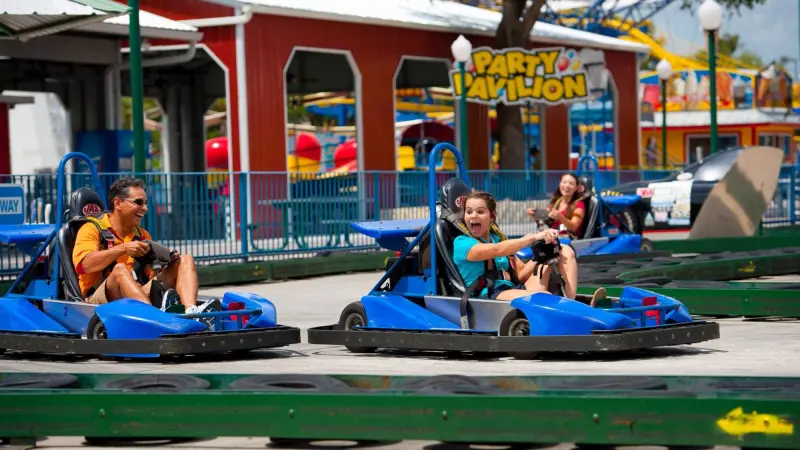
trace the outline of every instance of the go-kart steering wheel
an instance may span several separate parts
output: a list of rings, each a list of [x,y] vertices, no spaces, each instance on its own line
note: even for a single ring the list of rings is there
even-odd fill
[[[559,240],[555,239],[552,243],[547,243],[543,240],[536,240],[530,247],[532,254],[532,259],[538,263],[547,265],[552,264],[556,264],[560,255],[561,245]]]
[[[549,216],[549,210],[544,208],[536,208],[534,211],[534,219],[541,225],[546,225],[547,227],[551,227],[555,220]]]

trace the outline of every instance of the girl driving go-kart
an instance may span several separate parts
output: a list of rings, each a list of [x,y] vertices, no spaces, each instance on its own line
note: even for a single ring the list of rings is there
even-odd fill
[[[490,232],[492,224],[497,220],[496,200],[489,193],[474,191],[467,194],[464,206],[464,221],[470,235],[460,235],[454,240],[453,260],[460,274],[467,286],[471,286],[483,276],[493,281],[476,293],[477,297],[502,300],[511,300],[538,292],[548,292],[548,286],[553,267],[547,265],[539,275],[533,277],[536,261],[523,262],[514,254],[518,251],[531,246],[539,240],[547,244],[557,242],[558,232],[554,228],[535,233],[529,233],[521,238],[501,240],[499,236]],[[576,296],[578,269],[574,250],[568,246],[561,246],[556,266],[558,273],[565,275],[563,295],[573,300]],[[592,303],[601,296],[605,296],[605,290],[601,287],[594,294]]]
[[[548,214],[550,228],[559,229],[562,223],[570,235],[577,238],[581,238],[583,223],[586,212],[586,206],[582,199],[584,188],[575,174],[569,173],[563,175],[559,185],[553,193],[548,208]],[[535,208],[529,208],[527,211],[528,215],[535,220],[539,219]]]

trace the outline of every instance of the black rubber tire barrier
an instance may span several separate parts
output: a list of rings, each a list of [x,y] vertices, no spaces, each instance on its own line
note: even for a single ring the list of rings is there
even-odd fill
[[[157,375],[140,375],[112,380],[102,384],[97,387],[99,389],[117,389],[125,391],[164,392],[179,392],[193,390],[204,390],[210,388],[210,382],[204,379],[192,376],[172,374],[159,374]]]
[[[674,281],[668,277],[658,276],[653,277],[644,277],[625,284],[631,286],[636,286],[642,283],[658,285],[663,286]]]
[[[62,389],[75,387],[79,384],[79,380],[76,376],[68,374],[62,374],[38,373],[36,374],[13,374],[0,378],[0,389]]]
[[[606,277],[601,277],[582,279],[578,280],[583,284],[611,285],[622,285],[624,281],[618,278],[605,276]]]
[[[731,287],[730,282],[720,281],[689,280],[679,280],[663,285],[667,288],[685,288],[708,289],[730,289]]]
[[[540,384],[540,389],[545,390],[625,390],[629,391],[644,390],[668,390],[668,386],[666,382],[659,378],[642,376],[597,376],[590,379],[585,379],[547,380]]]
[[[785,284],[778,284],[765,286],[765,288],[781,290],[800,290],[800,283],[787,283]]]
[[[299,392],[310,392],[312,391],[321,392],[350,391],[354,389],[343,381],[326,375],[277,374],[257,375],[238,379],[229,384],[228,388],[232,390],[284,391]]]
[[[158,437],[136,437],[132,438],[118,437],[92,437],[86,436],[84,442],[90,446],[103,447],[128,447],[135,446],[140,447],[145,446],[150,447],[163,446],[194,441],[197,439],[193,438],[180,438]]]
[[[703,388],[707,390],[748,393],[764,393],[797,394],[800,390],[800,381],[790,380],[754,380],[742,381],[726,380],[724,381],[711,381],[704,384]]]
[[[475,395],[508,394],[515,392],[501,389],[490,382],[475,378],[459,375],[438,375],[410,381],[402,381],[393,386],[389,390],[400,391],[412,391],[428,393],[458,394]]]

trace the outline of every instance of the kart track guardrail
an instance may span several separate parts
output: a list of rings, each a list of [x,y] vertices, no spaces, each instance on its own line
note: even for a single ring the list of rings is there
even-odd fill
[[[800,418],[800,378],[621,376],[538,376],[474,377],[451,375],[410,377],[350,375],[241,375],[223,374],[175,375],[27,374],[0,374],[0,436],[9,442],[35,445],[35,439],[51,436],[85,436],[88,444],[110,443],[120,446],[142,440],[231,437],[270,437],[274,445],[297,445],[298,441],[341,440],[378,441],[430,440],[447,442],[606,445],[719,446],[773,449],[800,449],[800,434],[794,430]]]
[[[662,280],[687,280],[724,281],[772,275],[781,275],[798,273],[800,265],[800,247],[756,251],[736,252],[725,252],[675,257],[656,256],[643,253],[626,258],[620,258],[616,260],[595,262],[588,260],[579,263],[579,283],[621,284],[627,282],[650,280]]]
[[[623,286],[636,286],[681,300],[693,315],[800,318],[800,283],[752,282],[728,282],[734,280],[764,276],[800,273],[800,247],[754,251],[709,253],[682,257],[667,257],[650,254],[629,255],[625,258],[614,261],[588,259],[580,264],[578,294],[591,294],[599,286],[605,286],[610,296],[619,295]]]

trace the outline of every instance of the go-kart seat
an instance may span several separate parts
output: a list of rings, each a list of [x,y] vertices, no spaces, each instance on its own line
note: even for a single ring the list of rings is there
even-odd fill
[[[584,239],[592,238],[596,232],[599,211],[598,204],[598,199],[594,191],[592,180],[589,178],[584,176],[579,178],[579,183],[584,186],[584,192],[581,199],[584,203],[586,208],[584,219],[579,238]]]
[[[442,188],[442,202],[437,204],[437,217],[434,234],[437,248],[437,275],[443,295],[460,296],[467,290],[465,284],[459,273],[452,256],[454,249],[454,239],[462,234],[451,221],[454,217],[463,216],[464,197],[472,190],[459,178],[452,178],[445,183]]]
[[[88,222],[86,216],[100,216],[103,212],[103,206],[102,199],[96,191],[86,187],[78,189],[71,194],[67,209],[64,213],[64,224],[58,232],[57,241],[61,271],[62,284],[65,299],[71,301],[84,301],[83,296],[80,289],[76,270],[72,261],[72,253],[77,233],[80,227]]]

